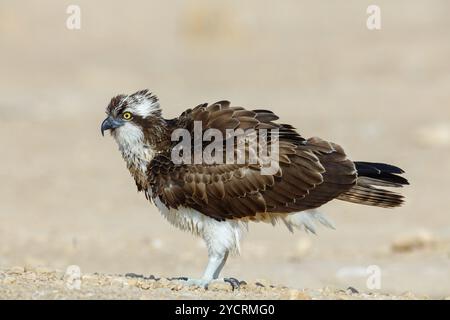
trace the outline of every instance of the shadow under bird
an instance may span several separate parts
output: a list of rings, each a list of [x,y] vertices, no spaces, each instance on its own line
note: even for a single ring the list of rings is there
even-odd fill
[[[333,228],[329,220],[315,209],[334,199],[360,204],[388,208],[401,206],[404,197],[383,187],[401,187],[410,183],[399,175],[405,172],[401,169],[390,164],[353,161],[348,159],[341,146],[316,137],[305,139],[291,125],[277,123],[278,117],[269,110],[250,110],[232,105],[227,101],[199,105],[182,113],[178,118],[170,119],[163,118],[158,98],[146,89],[129,95],[119,95],[113,98],[106,109],[107,117],[101,125],[102,135],[108,129],[115,140],[139,191],[155,204],[163,216],[172,224],[180,229],[189,231],[203,238],[207,247],[209,260],[202,279],[182,278],[187,284],[205,287],[213,280],[217,279],[230,254],[239,252],[241,238],[249,222],[284,223],[289,230],[301,229],[315,233],[315,222]],[[262,131],[274,130],[278,132],[276,140],[278,148],[278,160],[276,170],[270,174],[263,174],[264,161],[250,162],[246,156],[244,162],[232,162],[194,163],[173,161],[173,150],[180,141],[172,141],[172,135],[176,129],[182,129],[194,136],[196,122],[201,124],[201,130],[216,129],[224,135],[219,144],[225,148],[229,130],[255,130],[259,140]],[[197,151],[192,140],[192,156]],[[244,151],[248,156],[251,150],[248,145]],[[205,150],[207,143],[200,146],[200,152]],[[236,279],[225,279],[236,285]],[[232,145],[236,147],[238,141],[233,139]]]

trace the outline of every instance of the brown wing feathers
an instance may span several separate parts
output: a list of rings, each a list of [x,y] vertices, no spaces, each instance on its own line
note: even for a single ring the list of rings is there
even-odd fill
[[[204,104],[183,113],[173,124],[174,128],[183,127],[193,131],[194,121],[201,121],[203,129],[214,128],[225,134],[226,129],[279,129],[279,171],[273,175],[261,175],[259,165],[244,164],[176,165],[170,161],[170,153],[157,155],[149,165],[150,181],[153,197],[158,196],[165,205],[173,208],[190,207],[218,220],[259,216],[263,213],[289,213],[317,207],[337,197],[342,200],[367,203],[392,196],[370,186],[369,181],[360,179],[357,185],[357,171],[353,162],[347,159],[342,147],[317,138],[305,139],[298,134],[292,126],[273,123],[279,118],[269,110],[246,110],[241,107],[231,107],[229,101],[221,101],[211,105]],[[367,176],[367,179],[375,179],[380,177]]]

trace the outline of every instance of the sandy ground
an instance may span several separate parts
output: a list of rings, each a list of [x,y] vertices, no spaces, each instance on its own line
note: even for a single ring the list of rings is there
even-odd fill
[[[68,270],[64,272],[43,267],[34,267],[26,268],[16,267],[0,272],[0,294],[3,299],[31,299],[35,300],[64,299],[135,299],[143,300],[154,299],[196,300],[201,299],[225,299],[274,300],[278,299],[287,300],[362,300],[425,300],[432,299],[426,295],[416,295],[410,292],[406,292],[402,294],[383,294],[371,292],[360,292],[354,288],[340,289],[329,287],[318,289],[295,289],[273,284],[266,280],[260,279],[248,282],[236,280],[240,283],[233,284],[220,280],[215,280],[205,288],[185,285],[182,280],[178,280],[133,274],[120,275],[88,274],[74,273],[74,268],[79,270],[77,266],[69,266]],[[450,297],[432,298],[449,300]]]
[[[112,4],[108,1],[77,1],[82,11],[81,30],[68,30],[65,26],[67,1],[18,1],[7,0],[0,3],[0,144],[2,148],[0,159],[0,298],[119,298],[286,297],[282,289],[227,291],[173,290],[168,287],[146,290],[117,275],[131,273],[168,278],[178,276],[200,277],[207,260],[205,247],[201,241],[170,226],[136,189],[112,139],[101,137],[99,129],[108,100],[115,94],[149,88],[158,94],[166,117],[172,117],[197,104],[225,99],[250,108],[271,108],[285,121],[295,126],[305,137],[317,136],[340,143],[352,159],[393,163],[405,169],[412,185],[402,190],[408,201],[401,209],[389,210],[358,206],[337,201],[325,205],[322,211],[332,219],[337,230],[319,229],[317,235],[291,234],[282,226],[252,224],[242,246],[242,255],[228,260],[223,276],[249,280],[268,279],[277,287],[285,286],[315,298],[327,287],[337,297],[350,286],[364,293],[387,298],[411,292],[413,297],[443,298],[450,295],[450,222],[448,201],[450,172],[450,55],[448,1],[377,1],[382,10],[382,30],[369,32],[365,25],[367,3],[359,0],[321,4],[316,1],[285,1],[263,6],[257,0],[216,4],[209,1],[136,1],[131,4]],[[92,282],[116,283],[98,286],[83,280],[82,290],[65,290],[61,276],[70,264],[79,266],[83,275],[100,274]],[[380,288],[367,288],[370,266],[376,266],[380,272]],[[51,276],[30,272],[9,274],[14,265],[29,270],[47,267]],[[149,288],[160,285],[149,280]]]

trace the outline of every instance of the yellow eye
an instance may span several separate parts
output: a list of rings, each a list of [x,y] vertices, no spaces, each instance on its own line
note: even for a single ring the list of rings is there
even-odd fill
[[[128,121],[132,119],[132,114],[130,112],[127,112],[123,113],[122,117],[123,119]]]

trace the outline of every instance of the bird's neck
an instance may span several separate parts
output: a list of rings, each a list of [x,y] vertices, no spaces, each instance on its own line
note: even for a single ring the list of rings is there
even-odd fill
[[[142,127],[140,132],[138,132],[134,135],[129,131],[127,132],[128,136],[119,132],[116,136],[120,151],[124,159],[131,174],[135,180],[139,190],[147,190],[149,186],[148,183],[148,173],[147,171],[148,165],[157,154],[166,151],[170,146],[170,133],[166,121],[162,118],[157,119],[153,119]]]

